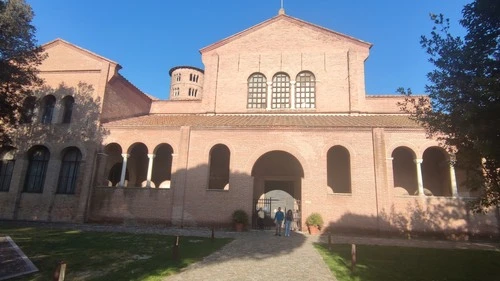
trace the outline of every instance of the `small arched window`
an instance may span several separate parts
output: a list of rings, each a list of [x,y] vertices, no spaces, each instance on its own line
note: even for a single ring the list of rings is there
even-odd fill
[[[62,123],[69,124],[71,121],[73,110],[74,102],[74,98],[71,96],[67,96],[63,98],[62,102],[63,112]]]
[[[304,71],[299,73],[296,78],[295,99],[295,108],[315,108],[315,77],[312,73],[308,71]]]
[[[248,93],[247,108],[267,108],[267,79],[263,74],[259,73],[255,73],[250,76],[248,80]]]
[[[78,148],[73,147],[67,149],[64,153],[62,161],[57,190],[57,193],[64,194],[74,194],[75,190],[76,182],[79,170],[79,168],[82,156]]]
[[[290,108],[290,77],[285,73],[277,73],[273,78],[272,88],[272,92],[271,107],[273,109]]]
[[[227,186],[229,182],[230,152],[227,146],[221,144],[217,144],[211,149],[210,154],[210,163],[209,170],[210,168],[209,183],[209,189],[216,189],[223,190]]]
[[[24,192],[41,193],[43,192],[44,182],[46,174],[48,162],[50,157],[50,154],[47,148],[42,146],[38,146],[31,149],[28,153],[29,164],[25,180],[24,188]]]
[[[56,100],[54,96],[50,95],[43,97],[42,103],[42,107],[43,111],[42,112],[41,123],[44,124],[50,124],[52,121]]]

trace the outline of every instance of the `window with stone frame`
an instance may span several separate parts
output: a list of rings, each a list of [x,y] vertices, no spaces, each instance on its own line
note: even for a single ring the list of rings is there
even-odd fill
[[[296,78],[295,93],[295,108],[315,108],[315,104],[316,100],[315,98],[316,92],[316,85],[315,78],[314,74],[308,71],[303,71],[298,74]]]
[[[24,192],[39,193],[43,193],[44,182],[47,170],[47,167],[50,156],[50,154],[47,148],[42,146],[38,146],[31,149],[28,154],[29,163],[24,185]]]
[[[290,77],[285,73],[277,73],[273,78],[272,85],[271,109],[277,109],[290,108]]]
[[[259,73],[254,73],[249,77],[248,82],[248,93],[247,108],[267,108],[267,79],[263,74]]]
[[[75,192],[76,182],[78,177],[79,169],[82,157],[81,153],[79,149],[75,147],[67,148],[64,153],[61,165],[57,190],[57,194],[74,194]]]
[[[14,155],[15,150],[13,148],[9,147],[4,147],[0,152],[0,192],[8,192],[10,187],[10,183],[12,178],[13,171],[15,162]]]
[[[42,103],[42,110],[41,123],[44,124],[50,124],[52,121],[55,106],[56,102],[56,98],[52,95],[48,95],[43,98]]]
[[[229,148],[225,145],[221,144],[217,144],[212,148],[210,152],[209,171],[209,184],[208,189],[225,190],[228,188],[229,181],[230,159],[230,153]]]

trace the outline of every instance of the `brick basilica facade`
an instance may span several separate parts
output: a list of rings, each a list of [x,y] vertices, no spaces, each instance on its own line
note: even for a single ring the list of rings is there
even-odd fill
[[[325,221],[325,228],[364,231],[417,232],[455,234],[498,234],[498,219],[494,211],[484,215],[470,213],[466,203],[476,195],[462,185],[463,173],[452,166],[452,157],[433,140],[426,138],[425,130],[399,111],[397,104],[403,97],[395,95],[369,95],[365,93],[364,62],[368,58],[371,44],[287,15],[281,10],[279,15],[199,50],[204,67],[178,66],[170,69],[171,83],[169,100],[160,100],[142,92],[119,73],[120,64],[60,39],[42,45],[48,56],[39,69],[45,85],[31,102],[33,117],[16,132],[14,146],[0,147],[0,219],[83,223],[87,222],[150,223],[183,226],[230,226],[232,211],[242,209],[251,215],[257,207],[263,206],[268,217],[273,215],[276,208],[293,209],[299,217],[298,226],[305,227],[305,217],[314,212],[320,213]],[[263,199],[270,199],[271,205],[262,205]]]

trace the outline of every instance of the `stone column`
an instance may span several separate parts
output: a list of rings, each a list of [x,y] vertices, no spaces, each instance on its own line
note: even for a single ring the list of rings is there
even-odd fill
[[[290,100],[291,108],[291,109],[295,109],[296,107],[295,100],[296,102],[295,93],[295,87],[296,81],[290,81],[290,96],[291,102]]]
[[[153,159],[155,158],[155,154],[147,154],[148,158],[149,158],[147,174],[147,182],[146,187],[150,188],[151,186],[151,181],[153,165]]]
[[[454,167],[456,162],[455,160],[451,160],[450,163],[450,173],[451,189],[452,197],[458,197],[458,188],[457,184],[455,171]]]
[[[122,154],[123,160],[121,175],[120,180],[119,186],[124,188],[125,182],[126,171],[128,158],[131,156],[128,154]]]
[[[267,82],[268,87],[267,90],[267,105],[266,109],[269,110],[271,109],[272,99],[272,84],[274,83],[270,82]]]
[[[423,161],[423,159],[414,159],[414,163],[416,164],[417,173],[418,191],[418,195],[420,196],[424,196],[423,180],[422,176],[421,165]]]

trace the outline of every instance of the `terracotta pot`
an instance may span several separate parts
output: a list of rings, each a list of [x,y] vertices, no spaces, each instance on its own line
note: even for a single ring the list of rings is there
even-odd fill
[[[309,234],[313,235],[317,235],[320,234],[321,231],[320,230],[317,226],[310,225],[312,226],[308,226],[308,228]]]
[[[237,232],[242,232],[244,229],[244,224],[242,223],[235,223],[235,228]]]

